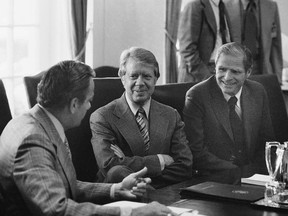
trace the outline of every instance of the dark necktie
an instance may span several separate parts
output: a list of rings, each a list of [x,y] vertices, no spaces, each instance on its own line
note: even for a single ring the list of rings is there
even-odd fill
[[[150,145],[150,141],[148,129],[148,122],[145,113],[144,109],[141,107],[140,107],[137,112],[136,115],[136,119],[139,129],[144,141],[144,147],[146,153],[149,149]]]
[[[227,28],[226,30],[225,15],[225,6],[222,0],[220,0],[219,4],[218,8],[219,6],[219,14],[220,28],[220,32],[222,40],[222,44],[223,44],[227,43],[226,36],[226,32]]]
[[[242,122],[235,110],[235,106],[237,102],[237,98],[234,96],[230,98],[228,102],[229,108],[229,114],[230,124],[232,129],[234,140],[235,145],[234,147],[234,151],[236,158],[235,162],[237,165],[241,165],[244,163],[243,158],[244,155],[245,157],[245,151],[244,153],[245,148],[244,135],[244,130]]]
[[[254,0],[250,0],[247,7],[245,12],[244,25],[244,33],[243,44],[248,48],[249,48],[254,58],[257,54],[257,45],[256,47],[257,41],[258,29],[257,25],[256,10],[256,4]],[[267,16],[269,16],[268,13]]]

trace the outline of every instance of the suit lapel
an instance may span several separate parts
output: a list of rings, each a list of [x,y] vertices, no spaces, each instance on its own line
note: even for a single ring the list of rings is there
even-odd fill
[[[69,184],[70,192],[74,198],[75,196],[76,198],[76,191],[73,190],[76,188],[76,176],[74,168],[72,162],[73,161],[69,158],[67,150],[64,143],[62,141],[54,125],[43,109],[38,105],[35,105],[33,108],[34,115],[35,117],[40,123],[50,139],[50,140],[53,144],[55,146],[58,158],[63,170],[63,172]]]
[[[226,16],[227,21],[230,34],[231,38],[231,41],[241,43],[241,14],[240,7],[241,1],[235,0],[223,0],[226,10],[226,14],[229,16]]]
[[[204,8],[203,10],[207,20],[208,24],[211,28],[213,31],[215,37],[216,37],[217,31],[217,27],[214,14],[213,10],[210,4],[209,0],[202,0],[203,6],[204,4]]]
[[[114,115],[118,117],[118,119],[115,123],[118,129],[130,147],[131,150],[134,155],[143,156],[144,156],[144,142],[141,134],[138,128],[135,117],[129,107],[127,101],[126,103],[125,94],[123,94],[121,98],[117,100],[117,103],[115,107],[114,114]]]
[[[150,147],[148,153],[159,152],[159,147],[163,146],[163,143],[165,139],[169,122],[169,120],[165,118],[162,114],[163,112],[159,106],[157,102],[152,99],[151,101],[149,121],[149,125],[150,129],[149,128],[150,142]]]
[[[231,129],[229,117],[229,111],[227,101],[226,101],[220,88],[218,86],[215,77],[213,77],[210,81],[210,89],[212,108],[214,111],[216,117],[233,142],[234,142],[232,129]]]

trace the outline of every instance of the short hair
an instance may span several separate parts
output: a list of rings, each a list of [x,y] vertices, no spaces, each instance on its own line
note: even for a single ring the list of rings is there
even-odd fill
[[[227,43],[221,46],[217,51],[215,60],[215,64],[217,64],[218,60],[221,55],[221,54],[230,55],[238,57],[243,56],[243,61],[245,72],[246,72],[251,68],[253,67],[253,59],[251,51],[246,47],[236,42],[230,42],[232,43]]]
[[[90,82],[90,78],[95,77],[95,73],[91,67],[81,62],[70,60],[66,60],[68,61],[63,61],[53,66],[45,72],[38,86],[37,91],[37,102],[41,105],[46,108],[64,108],[74,98],[78,98],[82,104],[86,98],[87,91]]]
[[[118,74],[119,78],[120,77],[124,76],[126,73],[126,65],[128,61],[130,58],[134,59],[137,63],[141,63],[145,64],[150,65],[153,67],[154,67],[154,73],[157,78],[161,77],[160,76],[159,70],[159,66],[157,61],[156,58],[153,53],[143,48],[136,47],[132,47],[130,48],[125,50],[121,53],[120,58],[120,64]]]

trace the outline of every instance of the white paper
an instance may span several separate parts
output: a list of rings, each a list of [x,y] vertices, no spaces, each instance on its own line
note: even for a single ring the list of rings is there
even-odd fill
[[[130,201],[117,201],[104,205],[107,206],[124,207],[128,207],[135,208],[147,205],[147,203],[134,202]],[[192,209],[184,208],[180,208],[178,207],[166,206],[170,209],[177,214],[183,216],[200,216],[197,211],[193,211]]]
[[[269,175],[255,174],[254,175],[248,178],[243,178],[241,179],[241,183],[251,184],[256,185],[265,186],[265,184],[271,180],[270,176]]]

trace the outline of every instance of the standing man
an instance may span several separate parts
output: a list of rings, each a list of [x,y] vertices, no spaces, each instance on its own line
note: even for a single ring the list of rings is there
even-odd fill
[[[216,67],[216,75],[194,86],[187,92],[186,97],[185,105],[183,113],[186,132],[190,147],[194,157],[193,165],[201,174],[209,176],[227,170],[240,170],[240,176],[245,177],[250,176],[255,173],[267,173],[264,158],[265,142],[273,140],[274,136],[273,131],[266,92],[262,85],[254,81],[247,79],[251,75],[253,61],[251,53],[247,48],[237,43],[229,43],[220,47],[217,53],[215,61]]]
[[[133,47],[123,51],[120,57],[120,64],[119,75],[123,84],[125,91],[122,97],[97,110],[91,115],[90,122],[92,133],[92,143],[95,155],[99,168],[98,178],[108,182],[120,182],[124,177],[133,172],[140,170],[144,167],[148,168],[147,176],[151,178],[153,187],[160,187],[188,179],[191,175],[192,157],[184,130],[184,124],[181,120],[179,113],[174,109],[166,105],[157,102],[150,98],[154,91],[155,85],[160,75],[158,63],[154,55],[149,51],[142,48]]]
[[[179,41],[181,60],[178,77],[178,82],[198,82],[204,80],[215,73],[215,57],[217,49],[223,44],[233,41],[241,42],[241,25],[239,5],[238,0],[191,0],[185,7],[181,15],[179,27],[179,33],[178,37]]]
[[[150,178],[141,178],[148,172],[146,168],[130,175],[121,182],[117,184],[89,183],[77,181],[75,172],[72,162],[71,155],[64,131],[78,126],[89,108],[94,94],[94,83],[92,79],[94,72],[90,67],[82,63],[73,61],[64,61],[52,67],[46,72],[38,86],[37,104],[25,114],[11,120],[5,128],[0,138],[0,180],[7,206],[7,215],[48,215],[143,215],[163,215],[172,214],[169,209],[157,203],[149,204],[143,208],[133,209],[129,208],[107,207],[94,204],[115,199],[123,198],[130,199],[143,195],[146,190],[146,184],[150,182]],[[137,184],[139,178],[143,180]]]
[[[277,4],[275,1],[269,0],[240,0],[240,4],[242,21],[241,35],[242,39],[242,43],[246,46],[251,50],[253,56],[254,64],[252,74],[276,74],[280,84],[282,81],[283,57],[282,56],[281,33],[281,29]]]

